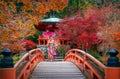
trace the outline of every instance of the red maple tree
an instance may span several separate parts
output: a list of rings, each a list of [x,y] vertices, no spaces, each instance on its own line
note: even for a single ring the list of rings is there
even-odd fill
[[[70,41],[71,46],[74,45],[78,47],[76,48],[82,48],[80,49],[86,50],[86,49],[91,47],[92,45],[101,43],[101,39],[98,38],[97,34],[99,30],[99,27],[104,25],[104,18],[102,18],[102,15],[101,17],[95,9],[95,13],[94,11],[93,14],[87,14],[87,18],[85,13],[81,13],[83,16],[82,17],[78,15],[74,16],[76,17],[70,18],[65,18],[61,23],[57,24],[57,27],[60,29],[56,31],[56,34],[59,36],[57,37],[64,38],[65,38]]]

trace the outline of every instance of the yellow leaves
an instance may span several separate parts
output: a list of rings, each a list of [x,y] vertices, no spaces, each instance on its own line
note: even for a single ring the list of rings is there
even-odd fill
[[[22,27],[22,23],[21,20],[17,19],[17,23],[19,24],[19,29],[22,29],[23,25]]]
[[[36,14],[44,16],[43,15],[47,12],[49,12],[50,8],[49,10],[49,6],[48,8],[46,3],[38,3],[35,8],[35,10]]]
[[[11,43],[11,41],[16,40],[30,36],[36,33],[36,31],[33,27],[33,24],[38,24],[41,17],[45,15],[45,13],[50,11],[52,9],[56,11],[58,10],[62,10],[63,8],[67,6],[68,2],[68,0],[48,0],[48,2],[45,1],[47,0],[38,0],[40,1],[32,0],[17,0],[18,2],[23,3],[23,5],[21,7],[22,13],[20,14],[16,12],[16,7],[15,2],[16,0],[8,1],[6,2],[3,0],[4,1],[0,1],[0,24],[3,26],[0,26],[0,44],[3,43]],[[26,11],[30,10],[33,12],[28,12]],[[10,14],[10,10],[12,11]],[[10,5],[5,5],[8,4]]]
[[[11,34],[11,38],[16,39],[18,39],[22,36],[21,33],[17,32],[15,32],[12,36]]]
[[[30,20],[34,22],[33,23],[37,24],[40,18],[40,16],[44,16],[46,12],[48,12],[52,9],[56,11],[61,10],[67,6],[68,2],[68,0],[48,0],[46,3],[46,0],[41,0],[37,2],[38,1],[32,0],[18,0],[18,4],[20,1],[20,3],[24,3],[23,4],[21,7],[23,17],[28,15]],[[3,1],[0,1],[0,6],[1,4],[0,9],[0,23],[4,23],[4,24],[9,22],[9,20],[11,20],[15,17],[17,16],[14,14],[13,13],[13,16],[11,12],[11,15],[8,9],[8,5],[5,4],[7,3]],[[9,7],[11,8],[12,12],[17,13],[16,12],[16,4],[15,6],[14,1],[10,2],[11,1],[7,2],[8,4],[9,2]],[[31,15],[29,15],[30,13],[25,12],[27,11],[30,10],[32,11]],[[25,13],[27,15],[24,15]],[[17,15],[19,15],[18,13]]]
[[[32,25],[33,24],[38,24],[39,23],[40,17],[37,16],[33,16],[30,14],[26,16],[31,20]]]
[[[33,6],[31,1],[24,1],[23,4],[24,4],[21,8],[23,12],[24,10],[24,12],[28,10],[33,10]]]
[[[61,10],[65,8],[68,4],[68,0],[48,0],[48,2],[50,9],[54,10],[55,11]]]
[[[9,41],[10,36],[9,38],[9,32],[7,32],[7,29],[2,27],[0,27],[0,36],[1,34],[0,39],[0,44],[5,42]]]
[[[4,24],[8,22],[8,17],[9,13],[7,5],[2,1],[0,1],[0,23]]]
[[[22,8],[22,11],[26,12],[25,11],[29,8],[26,6],[22,6],[21,10]]]

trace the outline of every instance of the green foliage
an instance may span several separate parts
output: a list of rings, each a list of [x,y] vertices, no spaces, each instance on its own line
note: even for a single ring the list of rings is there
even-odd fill
[[[19,58],[20,60],[21,58],[25,53],[24,51],[23,53],[19,53],[12,55],[14,65],[18,60],[19,62]],[[4,56],[1,54],[0,57],[0,59]]]
[[[2,57],[2,55],[0,55],[0,60]]]
[[[95,4],[98,8],[100,8],[113,5],[115,4],[119,4],[120,2],[120,0],[88,0]]]
[[[58,46],[56,50],[58,54],[58,56],[66,57],[65,56],[65,55],[69,48],[69,46]]]
[[[21,52],[23,53],[19,53],[12,55],[12,56],[14,63],[14,64],[22,58],[22,56],[27,52]]]
[[[41,36],[43,31],[37,31],[37,33],[32,36],[27,37],[28,40],[31,40],[35,42],[36,43],[38,43],[38,40],[37,40],[40,34]]]
[[[15,64],[22,56],[18,53],[12,56],[14,63]]]
[[[94,52],[89,53],[97,59],[99,59],[101,56],[98,54],[100,53]]]
[[[64,18],[66,16],[73,16],[78,10],[82,10],[88,8],[89,6],[89,8],[94,6],[94,3],[89,0],[70,0],[69,3],[69,5],[61,11],[57,11],[56,14],[57,17]]]
[[[88,51],[87,49],[87,53],[88,53],[94,57],[101,62],[102,62],[101,57],[102,57],[97,51],[93,49],[89,49]]]
[[[58,11],[54,14],[58,17],[63,18],[66,16],[72,16],[79,10],[83,11],[82,10],[92,7],[101,8],[103,8],[104,7],[113,5],[118,4],[120,3],[120,0],[69,0],[69,2],[68,6],[61,11]]]
[[[48,57],[48,53],[43,53],[45,59],[49,58]]]

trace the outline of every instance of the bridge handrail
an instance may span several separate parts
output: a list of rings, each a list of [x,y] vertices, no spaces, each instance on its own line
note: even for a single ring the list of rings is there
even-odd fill
[[[86,56],[94,62],[100,67],[104,69],[107,67],[102,63],[92,56],[90,54],[86,53]]]
[[[14,66],[14,68],[16,68],[20,65],[18,64],[22,64],[21,63],[27,56],[29,56],[29,53],[26,53]]]
[[[106,66],[95,58],[86,52],[82,50],[76,49],[73,49],[69,50],[66,54],[66,55],[72,52],[73,51],[75,51],[75,55],[76,54],[80,53],[84,55],[85,58],[83,59],[88,59],[88,58],[92,60],[94,62],[100,67],[104,69],[106,68]]]
[[[87,77],[89,79],[120,79],[120,74],[119,76],[120,72],[120,68],[118,67],[108,67],[103,64],[92,56],[84,51],[77,49],[72,49],[67,52],[65,57],[63,61],[68,61],[72,62],[78,66],[78,67],[82,72],[83,70],[83,72]],[[97,68],[96,66],[97,64]]]
[[[17,62],[14,66],[14,68],[16,68],[20,65],[18,64],[21,64],[22,60],[23,62],[25,58],[30,57],[31,54],[35,53],[36,50],[40,50],[38,49],[34,49],[32,50],[27,53],[18,61]]]
[[[42,53],[40,49],[34,49],[30,51],[23,56],[14,66],[14,67],[16,70],[16,79],[28,79],[31,72],[37,64],[38,63],[41,61],[45,61],[44,56],[43,57]],[[19,73],[17,73],[17,69],[18,71],[20,67],[19,67],[21,63],[23,63],[25,60],[26,62],[22,69]],[[32,57],[32,55],[33,55],[33,56]],[[25,76],[25,74],[26,74],[26,75]]]

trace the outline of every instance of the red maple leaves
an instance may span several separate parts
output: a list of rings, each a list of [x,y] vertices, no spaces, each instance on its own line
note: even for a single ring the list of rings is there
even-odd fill
[[[95,14],[95,11],[93,15],[91,14],[90,13],[89,17],[79,17],[81,16],[77,17],[69,18],[65,18],[64,21],[58,24],[57,27],[59,27],[59,30],[56,31],[57,35],[61,38],[65,38],[69,40],[70,40],[70,44],[73,45],[73,44],[77,46],[77,47],[85,50],[90,47],[92,47],[90,46],[94,44],[98,44],[102,41],[98,38],[97,34],[99,30],[98,28],[102,26],[103,24],[104,26],[104,22],[102,16]]]

